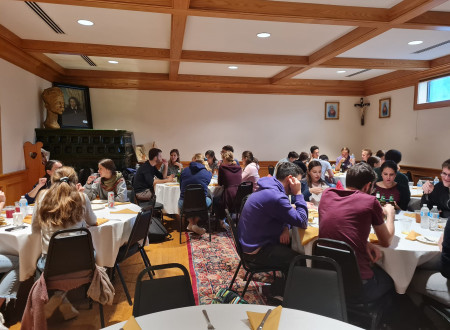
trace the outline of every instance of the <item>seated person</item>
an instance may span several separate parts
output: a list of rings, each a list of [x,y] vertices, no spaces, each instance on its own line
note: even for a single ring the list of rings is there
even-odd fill
[[[275,166],[274,168],[274,172],[273,176],[276,177],[277,169],[279,166],[281,164],[285,162],[289,162],[293,163],[294,161],[298,160],[299,156],[295,151],[290,151],[292,152],[289,152],[287,157],[280,160],[278,162]]]
[[[443,180],[434,186],[432,182],[427,181],[423,186],[423,190],[424,194],[421,200],[421,205],[427,204],[430,210],[435,204],[440,212],[440,216],[446,218],[450,218],[450,159],[447,159],[442,165],[441,179]]]
[[[210,207],[212,202],[208,194],[208,186],[211,180],[212,176],[211,172],[207,170],[204,164],[205,163],[204,159],[201,154],[202,153],[198,153],[193,156],[192,161],[189,166],[181,172],[180,181],[180,196],[178,206],[181,210],[183,206],[184,196],[187,186],[191,184],[201,184],[205,192],[206,204],[208,208]],[[206,231],[205,229],[198,226],[197,224],[200,218],[196,217],[194,218],[188,218],[189,224],[187,227],[188,230],[193,231],[199,235],[203,235]]]
[[[381,165],[385,160],[385,152],[382,150],[378,150],[375,155],[376,156],[380,158],[381,162],[380,167]]]
[[[174,175],[167,176],[168,165],[167,167],[166,165],[162,174],[158,169],[157,171],[156,165],[161,164],[168,164],[167,160],[162,158],[162,151],[157,148],[152,148],[149,152],[149,160],[147,161],[139,167],[134,177],[133,182],[133,187],[135,192],[136,198],[143,201],[147,201],[151,199],[154,195],[154,185],[158,183],[162,183],[169,182],[173,181]]]
[[[37,268],[43,271],[45,267],[50,240],[53,234],[59,230],[86,227],[86,224],[92,226],[96,224],[97,219],[92,209],[89,199],[85,194],[81,192],[82,188],[78,181],[77,175],[72,167],[67,167],[63,166],[55,171],[51,178],[52,184],[50,188],[39,195],[32,217],[32,234],[37,233],[41,235],[42,249],[42,254],[37,263]],[[66,320],[77,316],[79,313],[70,303],[65,296],[65,292],[61,291],[57,291],[51,298],[47,304],[45,312],[47,318],[51,316],[58,306]]]
[[[302,179],[302,194],[304,197],[305,201],[311,202],[314,206],[318,206],[322,195],[322,192],[329,187],[321,178],[321,167],[322,167],[320,162],[316,160],[312,160],[308,165],[308,169],[307,174],[305,179]]]
[[[205,157],[207,161],[209,168],[213,174],[214,173],[217,174],[218,168],[218,161],[215,156],[215,152],[212,150],[207,150],[205,153]]]
[[[377,168],[381,166],[381,159],[379,157],[375,156],[371,156],[367,159],[367,163],[373,168]]]
[[[364,162],[368,162],[368,159],[372,156],[372,152],[371,149],[365,148],[366,149],[362,149],[362,161]]]
[[[41,190],[50,188],[51,182],[50,178],[54,171],[59,168],[62,167],[62,163],[60,161],[54,160],[50,160],[46,162],[45,167],[45,175],[44,177],[39,179],[39,180],[34,186],[32,190],[24,196],[28,200],[28,204],[33,204],[37,195]]]
[[[386,272],[374,263],[381,258],[381,250],[367,241],[372,226],[378,238],[379,244],[384,247],[388,247],[391,243],[395,230],[394,223],[395,211],[393,206],[388,204],[382,208],[379,202],[370,193],[376,179],[376,175],[372,168],[366,163],[360,163],[347,170],[346,182],[347,186],[345,190],[339,190],[332,188],[325,190],[322,195],[319,210],[319,238],[327,238],[347,242],[355,252],[363,283],[363,295],[360,300],[369,302],[377,299],[393,289],[393,281]],[[388,217],[385,223],[384,216]]]
[[[108,193],[112,191],[114,194],[114,200],[118,202],[128,202],[127,192],[127,188],[125,180],[123,177],[121,172],[117,171],[113,160],[109,159],[103,159],[98,164],[98,172],[101,177],[97,178],[93,175],[89,176],[83,190],[90,200],[94,200],[98,197],[102,200],[108,200]]]
[[[183,166],[180,161],[180,158],[178,149],[172,149],[170,152],[170,157],[168,162],[168,166],[167,175],[172,175],[172,174],[176,176],[178,173],[182,171],[183,167]],[[165,166],[163,163],[162,165],[159,170],[161,171],[159,172],[164,172],[164,168]]]
[[[309,154],[306,152],[301,152],[299,156],[299,159],[294,161],[293,163],[297,165],[302,169],[303,173],[306,173],[307,171],[307,164],[309,160]]]
[[[398,211],[399,209],[406,210],[410,199],[410,192],[409,187],[405,187],[396,183],[394,180],[396,176],[397,172],[397,166],[394,162],[390,160],[386,160],[380,168],[381,169],[382,181],[376,182],[375,187],[375,193],[379,193],[380,197],[384,195],[387,202],[392,194],[395,202],[395,207]]]
[[[235,198],[239,184],[242,182],[242,170],[238,163],[234,159],[234,154],[230,151],[225,151],[222,155],[222,163],[219,168],[218,175],[218,185],[224,187],[222,195],[214,197],[213,206],[214,212],[217,218],[221,220],[221,225],[222,227],[226,226],[223,220],[226,216],[225,212],[225,208],[232,210],[233,208]]]
[[[336,160],[336,165],[335,170],[344,172],[345,171],[349,168],[355,164],[355,159],[350,157],[350,153],[349,148],[345,147],[344,146],[341,150],[341,156],[339,156]]]
[[[258,187],[257,183],[260,178],[258,170],[259,170],[258,160],[254,157],[252,152],[250,151],[244,151],[242,154],[242,164],[244,165],[244,169],[242,172],[242,182],[249,181],[253,183],[253,191],[256,191]]]
[[[334,176],[332,168],[329,162],[324,160],[319,159],[319,147],[317,146],[313,146],[310,148],[311,154],[311,160],[317,160],[321,163],[322,167],[322,171],[321,178],[326,182],[334,184],[333,180]]]
[[[221,154],[221,155],[223,159],[223,154],[228,151],[234,154],[234,150],[233,146],[230,145],[226,145],[222,147]],[[219,167],[222,164],[222,160],[221,159],[218,163]],[[239,165],[239,162],[236,158],[234,159],[236,163],[237,164]]]
[[[308,213],[306,204],[301,193],[301,170],[296,164],[285,162],[279,166],[277,177],[264,177],[259,180],[259,189],[248,197],[241,214],[238,225],[238,238],[244,253],[243,257],[249,262],[263,266],[280,267],[287,276],[290,262],[299,254],[289,247],[290,241],[289,230],[291,226],[306,228],[308,224]],[[295,207],[291,205],[288,195],[296,195]]]

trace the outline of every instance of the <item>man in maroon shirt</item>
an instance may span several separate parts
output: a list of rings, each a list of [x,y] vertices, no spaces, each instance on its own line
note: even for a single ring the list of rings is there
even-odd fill
[[[381,251],[375,246],[367,241],[372,225],[378,238],[379,244],[384,247],[388,247],[394,235],[394,223],[395,211],[393,206],[389,204],[382,208],[375,196],[370,195],[377,175],[367,163],[360,163],[348,169],[346,178],[347,186],[346,190],[328,189],[323,192],[319,207],[319,237],[332,239],[346,242],[354,249],[357,259],[363,283],[363,301],[371,301],[377,299],[393,288],[393,283],[388,274],[374,263],[381,258]],[[385,223],[384,216],[387,218]]]

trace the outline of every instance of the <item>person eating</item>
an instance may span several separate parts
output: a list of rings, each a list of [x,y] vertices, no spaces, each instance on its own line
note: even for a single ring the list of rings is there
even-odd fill
[[[51,185],[51,181],[50,179],[54,172],[59,168],[63,166],[61,162],[57,160],[50,160],[46,162],[45,167],[45,175],[44,177],[39,179],[37,183],[34,185],[32,190],[25,195],[25,197],[27,200],[28,204],[33,204],[35,201],[37,195],[41,190],[48,189]]]
[[[341,171],[339,170],[345,171],[349,168],[355,164],[355,162],[354,158],[351,158],[349,154],[350,154],[350,152],[349,148],[345,147],[344,146],[341,150],[341,156],[339,156],[336,160],[336,165],[335,170],[337,171]]]
[[[422,188],[424,193],[421,200],[421,205],[427,204],[430,210],[435,204],[440,212],[441,217],[448,218],[450,217],[450,159],[443,162],[442,167],[441,177],[442,181],[441,181],[434,186],[432,182],[428,181],[425,182]]]
[[[304,197],[305,201],[310,202],[315,206],[319,206],[319,204],[323,191],[329,187],[324,180],[321,179],[322,166],[320,162],[316,160],[312,160],[308,165],[308,169],[307,173],[306,178],[302,180],[302,193]]]
[[[381,171],[382,181],[377,182],[375,185],[375,193],[380,194],[380,196],[385,196],[386,202],[389,201],[392,195],[394,201],[394,205],[397,210],[406,210],[410,199],[409,187],[405,187],[396,183],[395,178],[397,174],[397,164],[390,160],[386,160],[380,168]]]
[[[247,181],[249,181],[253,183],[253,191],[256,191],[258,187],[257,183],[260,178],[258,170],[259,170],[258,160],[254,157],[252,152],[250,151],[244,151],[242,154],[242,162],[244,165],[244,169],[242,172],[242,182]]]
[[[167,175],[176,175],[179,174],[177,173],[182,171],[183,167],[180,160],[180,155],[178,149],[172,149],[170,152],[170,156],[167,167],[168,165]],[[159,169],[163,174],[164,170],[165,164],[163,163]]]

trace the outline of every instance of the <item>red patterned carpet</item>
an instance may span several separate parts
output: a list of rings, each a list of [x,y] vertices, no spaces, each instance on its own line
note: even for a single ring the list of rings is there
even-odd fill
[[[207,234],[202,237],[192,233],[186,233],[192,284],[195,298],[197,304],[210,304],[217,291],[222,288],[227,288],[231,280],[239,262],[239,257],[234,247],[233,240],[229,232],[222,232],[212,234],[212,242],[210,243]],[[262,286],[271,282],[272,278],[270,274],[256,274],[245,295],[244,299],[253,304],[266,304],[266,299],[261,293]],[[241,294],[245,284],[243,280],[245,272],[242,267],[233,286],[233,290]]]

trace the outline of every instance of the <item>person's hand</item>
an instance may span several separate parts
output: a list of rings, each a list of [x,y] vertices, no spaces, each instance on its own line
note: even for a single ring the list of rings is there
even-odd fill
[[[309,209],[313,209],[317,210],[317,207],[313,204],[315,203],[310,202],[306,202],[307,207],[308,211]]]
[[[46,184],[47,180],[47,178],[43,177],[45,178],[39,178],[38,182],[38,186],[41,187],[42,187]]]
[[[2,203],[6,202],[6,198],[4,192],[0,190],[0,203],[4,202]]]
[[[79,183],[78,184],[77,182],[76,187],[79,192],[84,192],[85,188]]]
[[[168,165],[168,161],[167,160],[163,158],[162,161],[162,162],[166,167]]]
[[[313,187],[315,188],[310,188],[309,191],[314,194],[318,195],[322,193],[323,192],[323,188],[321,187]]]
[[[377,262],[382,256],[381,250],[377,247],[374,245],[370,243],[367,243],[366,250],[370,258],[373,263]]]
[[[295,177],[290,176],[289,178],[288,176],[290,190],[292,195],[297,195],[301,194],[301,182]]]
[[[169,182],[173,181],[174,177],[174,174],[172,174],[168,176],[167,177],[168,182]]]
[[[434,189],[434,184],[427,180],[423,185],[422,187],[424,194],[430,194]]]
[[[438,241],[438,245],[441,252],[442,252],[443,244],[443,240],[444,234],[442,234]]]
[[[339,162],[341,164],[346,161],[346,158],[342,157],[341,158]]]
[[[175,162],[174,165],[178,166],[180,169],[184,166],[179,162]]]
[[[290,241],[289,229],[288,227],[284,227],[282,234],[280,236],[280,243],[283,244],[288,245]]]
[[[388,218],[390,217],[394,218],[395,216],[395,207],[390,204],[385,204],[385,206],[383,206],[383,211],[384,215]]]
[[[94,175],[90,175],[92,176],[89,176],[86,182],[88,184],[92,184],[93,182],[94,180],[95,182],[96,176]]]

